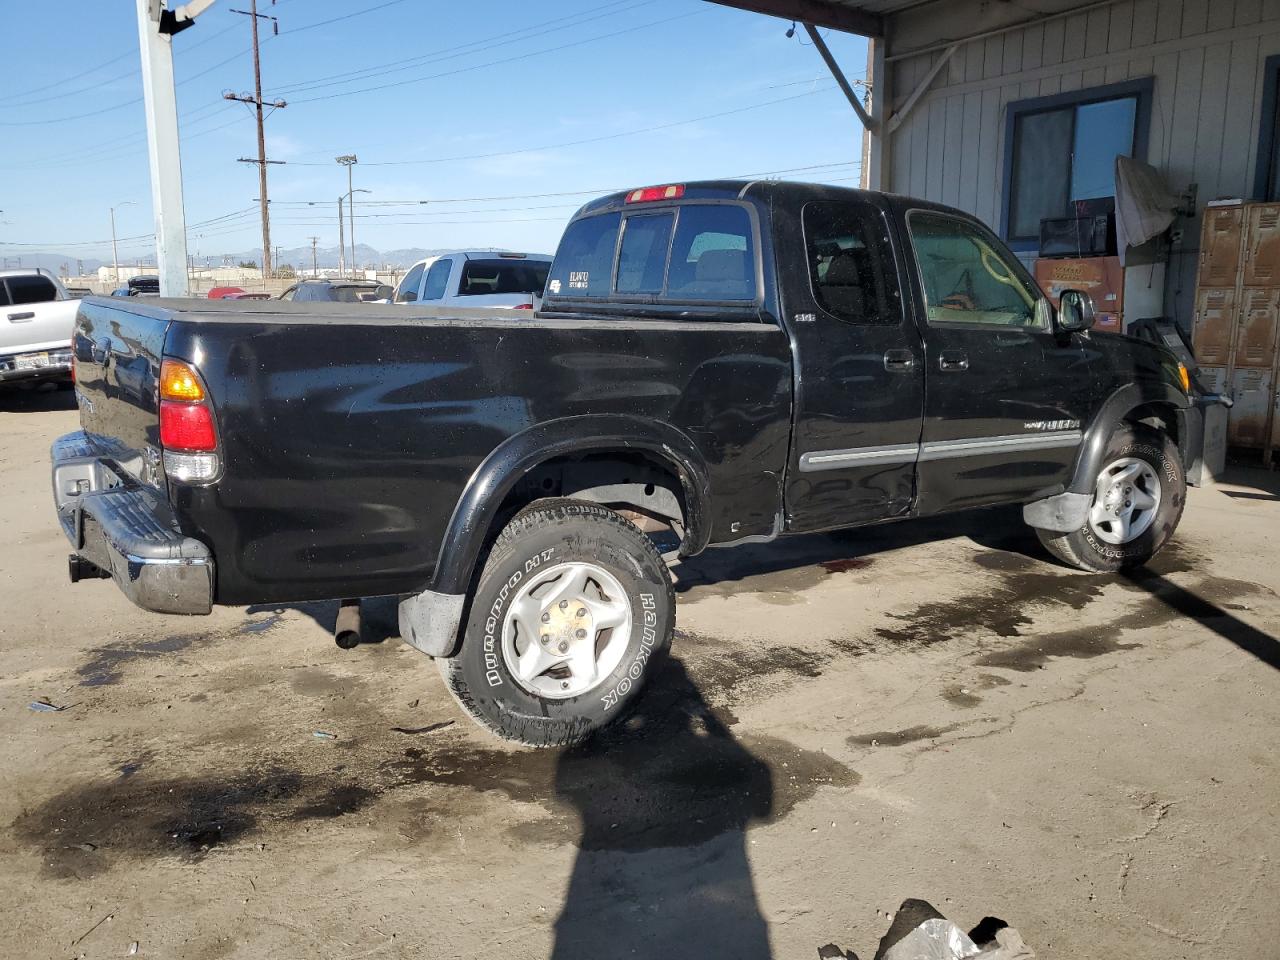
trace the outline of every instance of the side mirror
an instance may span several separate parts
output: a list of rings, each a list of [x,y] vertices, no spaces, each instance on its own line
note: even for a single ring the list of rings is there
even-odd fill
[[[1057,326],[1060,331],[1070,333],[1086,331],[1093,326],[1096,318],[1095,308],[1091,297],[1082,291],[1069,289],[1060,293]]]

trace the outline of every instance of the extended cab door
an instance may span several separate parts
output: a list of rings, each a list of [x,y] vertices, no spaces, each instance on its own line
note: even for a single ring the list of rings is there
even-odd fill
[[[816,530],[903,515],[910,511],[924,400],[923,353],[918,330],[905,310],[899,280],[903,260],[896,255],[887,211],[868,199],[850,199],[842,192],[839,199],[809,201],[800,208],[799,222],[775,210],[779,262],[796,352],[795,426],[786,496],[790,530]]]
[[[1082,440],[1081,428],[1091,407],[1092,381],[1081,335],[1055,332],[1052,308],[1020,263],[989,230],[970,218],[939,210],[913,209],[906,212],[906,225],[918,270],[918,314],[925,343],[926,400],[918,475],[918,512],[922,514],[1022,499],[1066,480]]]

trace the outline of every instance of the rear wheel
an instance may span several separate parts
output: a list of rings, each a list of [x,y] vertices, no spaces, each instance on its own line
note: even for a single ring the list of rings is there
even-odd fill
[[[666,565],[648,537],[615,512],[588,502],[546,499],[519,513],[496,539],[475,593],[462,646],[456,657],[436,661],[452,694],[475,721],[503,738],[537,747],[576,743],[625,713],[668,650],[674,623],[674,595]]]
[[[1095,480],[1088,515],[1080,529],[1066,533],[1041,530],[1036,531],[1046,548],[1065,563],[1093,572],[1112,572],[1146,563],[1164,546],[1176,529],[1182,515],[1186,493],[1185,477],[1177,449],[1168,436],[1147,427],[1122,424],[1114,431]]]

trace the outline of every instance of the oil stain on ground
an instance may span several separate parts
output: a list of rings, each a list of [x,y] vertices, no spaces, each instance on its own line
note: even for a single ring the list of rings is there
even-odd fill
[[[300,756],[280,756],[251,770],[172,779],[155,776],[150,768],[73,787],[24,812],[11,826],[16,840],[39,851],[47,875],[86,878],[121,863],[160,859],[197,861],[219,847],[301,822],[331,819],[355,813],[392,794],[421,798],[421,784],[453,788],[425,799],[438,808],[441,824],[477,813],[480,793],[531,805],[532,821],[506,813],[501,820],[517,842],[577,843],[584,849],[640,850],[696,844],[754,822],[779,820],[823,786],[855,786],[859,776],[840,762],[771,736],[735,737],[725,712],[712,708],[679,661],[671,658],[627,719],[574,749],[536,751],[480,746],[468,738],[441,736],[428,746],[386,751],[399,737],[344,755],[344,764],[320,770]]]
[[[548,815],[510,827],[517,840],[558,844],[577,841],[581,849],[634,851],[699,844],[731,830],[744,830],[749,823],[778,821],[823,786],[849,787],[858,783],[858,774],[827,755],[803,750],[781,739],[759,736],[736,738],[717,712],[712,710],[679,661],[672,661],[626,723],[609,728],[585,744],[559,753],[495,750],[464,746],[441,750],[411,750],[388,767],[407,783],[429,782],[500,794],[509,801],[542,805]]]
[[[919,725],[895,731],[881,731],[849,736],[846,741],[851,745],[865,747],[897,747],[924,740],[936,739],[966,724],[952,724],[945,726]]]
[[[184,651],[193,646],[218,639],[217,635],[192,633],[151,640],[116,643],[94,649],[89,659],[75,671],[81,677],[80,684],[84,686],[100,686],[114,684],[121,681],[125,667],[135,661],[146,660]]]

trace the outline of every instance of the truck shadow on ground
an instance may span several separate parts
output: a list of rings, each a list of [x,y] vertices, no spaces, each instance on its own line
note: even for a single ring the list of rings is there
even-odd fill
[[[76,410],[77,405],[74,392],[70,389],[52,385],[25,389],[11,386],[7,387],[0,387],[0,413],[39,413]]]
[[[710,548],[699,555],[682,561],[676,568],[676,592],[686,593],[697,588],[718,587],[717,593],[745,580],[753,580],[752,589],[795,591],[811,586],[830,574],[870,567],[878,554],[962,536],[982,546],[1036,560],[1053,561],[1021,518],[1021,506],[1004,506],[923,519],[901,521],[828,533],[791,536],[770,542],[726,548]]]

